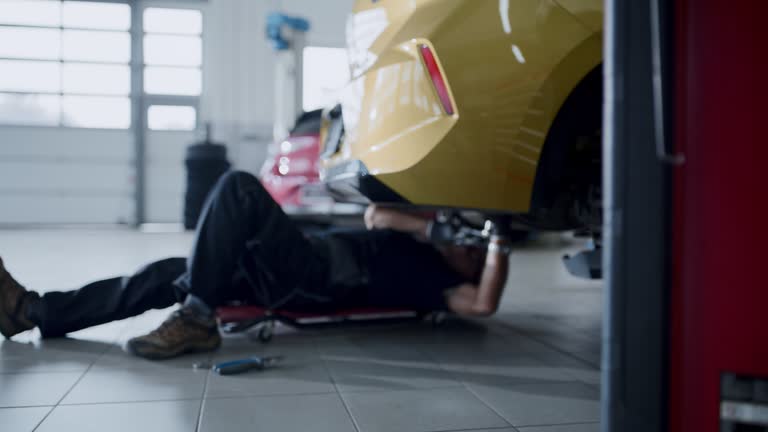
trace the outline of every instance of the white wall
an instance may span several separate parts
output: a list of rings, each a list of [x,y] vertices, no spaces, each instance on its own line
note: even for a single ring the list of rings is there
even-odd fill
[[[264,157],[266,143],[271,142],[274,98],[273,88],[274,76],[274,54],[265,37],[266,16],[277,8],[287,14],[301,16],[309,20],[312,26],[307,38],[308,45],[339,47],[345,47],[345,30],[347,17],[355,0],[283,0],[279,1],[229,0],[211,0],[206,15],[205,67],[204,72],[207,78],[205,93],[202,103],[201,116],[213,121],[215,138],[230,144],[230,158],[236,167],[253,171],[258,170]]]

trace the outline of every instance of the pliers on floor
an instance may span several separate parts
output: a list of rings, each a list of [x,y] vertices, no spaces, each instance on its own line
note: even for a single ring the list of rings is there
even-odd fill
[[[242,373],[252,370],[262,370],[266,368],[272,367],[278,364],[284,360],[284,356],[270,356],[266,357],[253,357],[214,364],[211,369],[220,375],[230,375]]]

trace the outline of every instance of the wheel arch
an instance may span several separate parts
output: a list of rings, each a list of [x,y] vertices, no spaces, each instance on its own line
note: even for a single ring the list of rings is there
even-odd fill
[[[564,211],[569,211],[567,203],[562,202],[565,189],[574,185],[569,183],[573,176],[586,175],[596,175],[599,181],[601,173],[579,173],[583,168],[577,165],[582,161],[574,156],[576,148],[583,145],[579,138],[602,132],[603,66],[601,62],[586,73],[570,93],[556,115],[544,141],[536,171],[529,213],[536,219],[549,219],[549,216]],[[589,151],[598,153],[595,157],[602,158],[599,142],[595,148],[594,143]],[[562,226],[557,228],[576,228],[577,223],[571,222],[572,227]],[[558,220],[569,220],[559,216]]]

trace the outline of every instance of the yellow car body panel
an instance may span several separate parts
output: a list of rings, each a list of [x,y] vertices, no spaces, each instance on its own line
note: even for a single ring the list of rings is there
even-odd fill
[[[548,132],[560,108],[577,84],[602,62],[602,32],[585,21],[553,0],[358,0],[349,21],[348,36],[352,80],[343,92],[341,102],[345,133],[338,149],[326,150],[320,173],[332,183],[331,171],[345,162],[360,161],[376,180],[414,205],[524,213],[529,210],[540,154]],[[431,47],[447,85],[455,113],[447,114],[435,89],[419,50],[422,45]]]
[[[604,18],[603,9],[605,0],[556,0],[560,5],[571,13],[584,24],[597,31],[602,31],[604,23],[603,18]]]

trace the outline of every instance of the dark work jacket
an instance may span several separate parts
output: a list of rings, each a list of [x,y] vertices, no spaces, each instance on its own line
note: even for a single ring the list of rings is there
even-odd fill
[[[446,310],[445,291],[466,282],[445,260],[441,253],[431,244],[418,241],[411,235],[391,230],[343,230],[311,235],[308,239],[320,252],[328,257],[329,268],[326,292],[331,292],[336,303],[343,307],[364,307],[405,308],[423,311]]]

